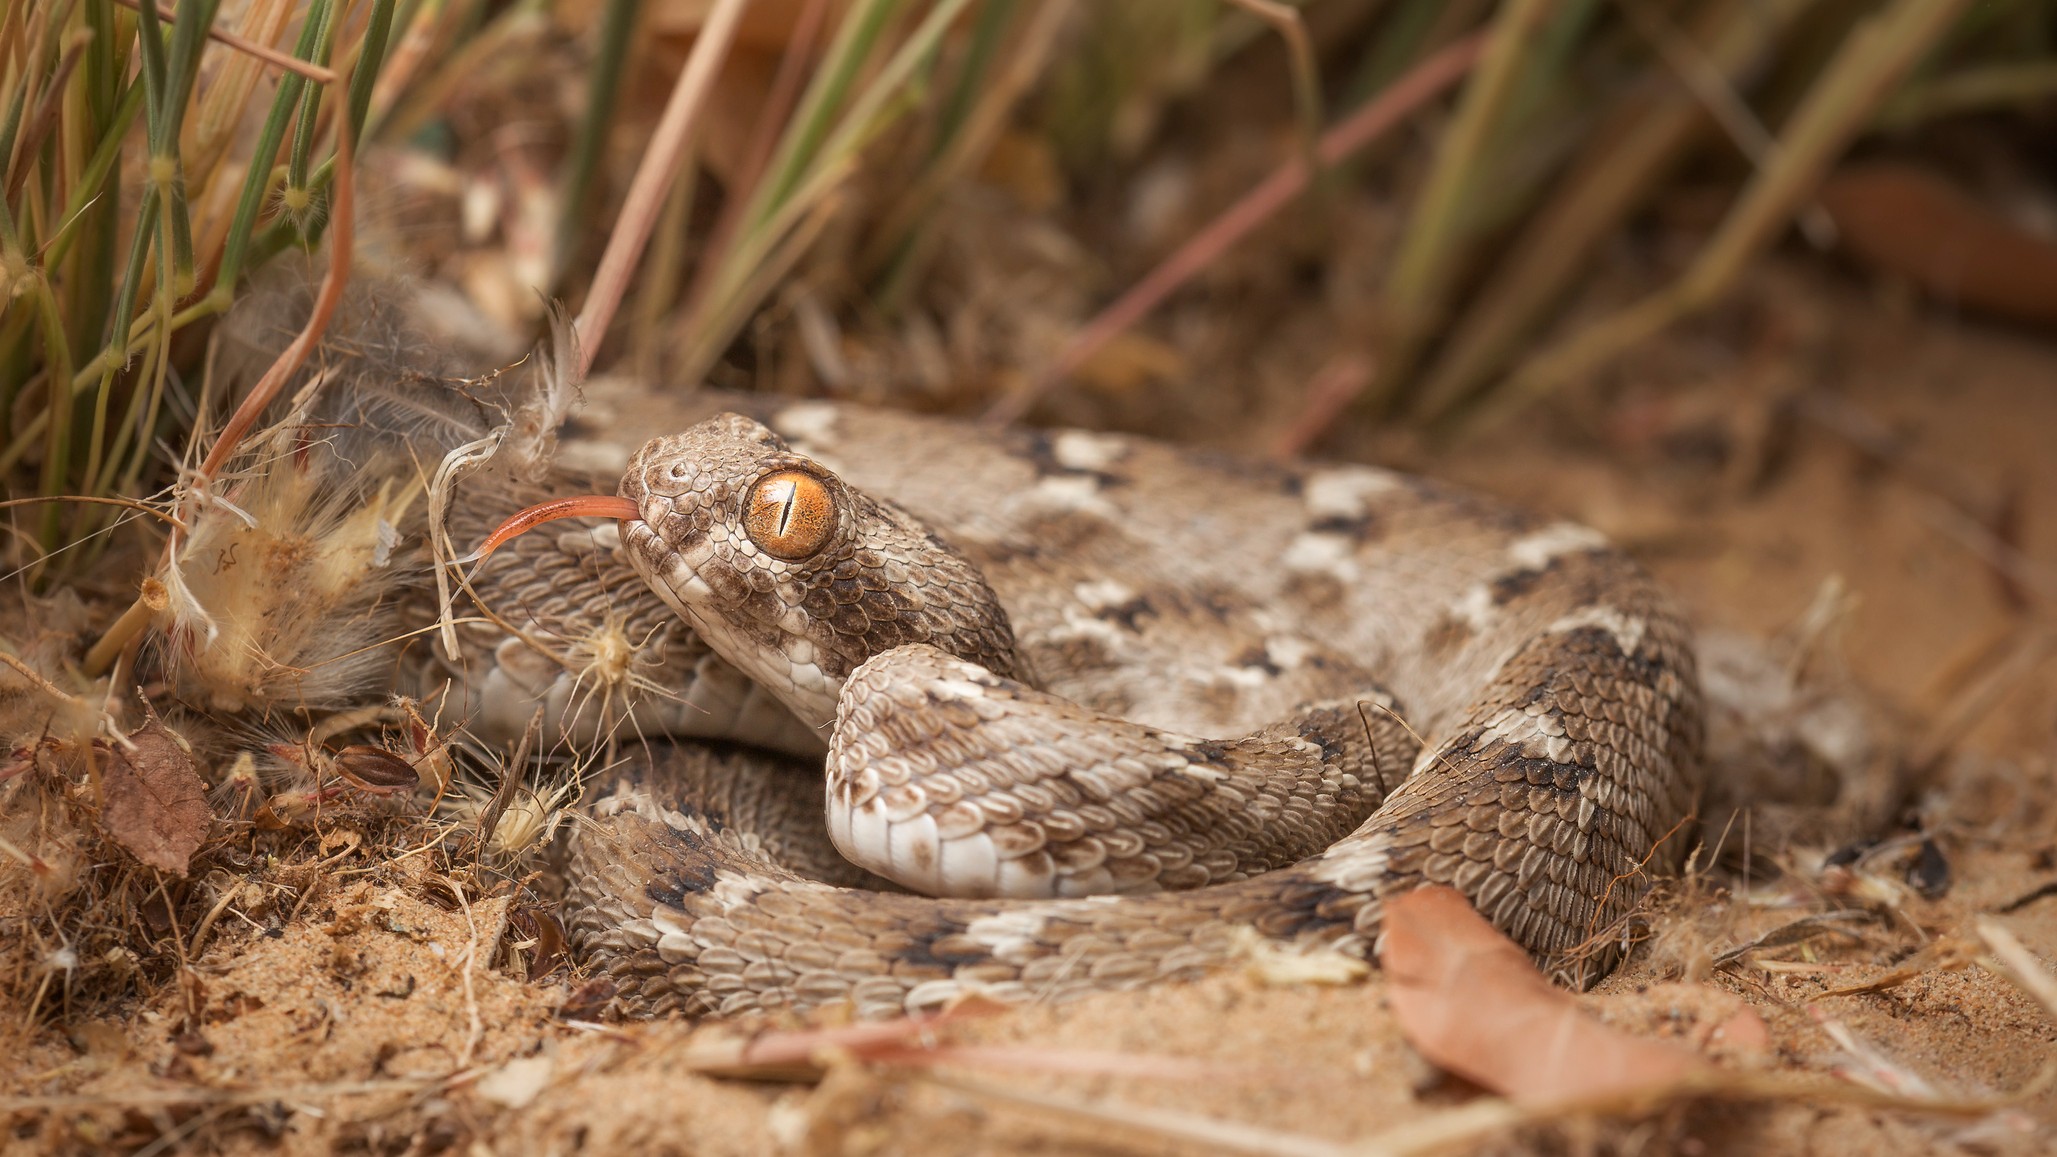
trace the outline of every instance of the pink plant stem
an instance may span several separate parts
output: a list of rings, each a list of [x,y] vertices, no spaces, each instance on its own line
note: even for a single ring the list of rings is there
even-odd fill
[[[679,169],[683,151],[720,62],[726,54],[748,0],[719,0],[700,30],[689,59],[680,74],[646,152],[636,172],[574,329],[580,348],[580,374],[591,370],[601,341],[613,319]]]
[[[333,84],[337,76],[332,70],[300,59],[222,28],[210,26],[207,33],[209,37],[226,46],[266,62],[276,67],[297,73],[311,81],[322,84]],[[161,18],[168,21],[175,17],[173,8],[158,4],[158,11]],[[139,6],[139,0],[114,0],[125,7],[135,11]]]
[[[1021,418],[1040,395],[1075,371],[1116,336],[1130,328],[1234,244],[1278,212],[1309,186],[1312,174],[1304,157],[1288,162],[1183,245],[1071,338],[1046,368],[1021,389],[1000,398],[986,411],[985,420],[1006,425]],[[1365,147],[1466,75],[1481,53],[1486,34],[1478,33],[1453,43],[1427,59],[1321,137],[1315,153],[1323,165],[1334,165]]]
[[[232,456],[248,432],[318,343],[347,286],[351,268],[354,233],[354,143],[348,116],[336,117],[336,154],[332,187],[329,265],[307,323],[291,345],[279,355],[229,419],[201,465],[188,491],[190,495],[203,491]],[[167,540],[167,559],[177,538],[176,532]]]

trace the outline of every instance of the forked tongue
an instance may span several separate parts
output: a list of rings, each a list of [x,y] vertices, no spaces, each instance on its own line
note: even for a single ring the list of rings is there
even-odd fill
[[[481,563],[492,553],[507,542],[547,522],[574,517],[599,517],[625,521],[641,519],[640,510],[634,501],[620,496],[586,495],[548,501],[528,507],[509,517],[487,537],[472,557]]]

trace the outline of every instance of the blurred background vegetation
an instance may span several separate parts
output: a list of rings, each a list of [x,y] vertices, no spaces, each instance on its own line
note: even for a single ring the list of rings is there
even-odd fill
[[[1727,293],[1751,259],[1792,234],[1962,304],[2041,323],[2052,319],[2057,8],[2043,0],[1305,0],[1120,0],[759,0],[745,10],[598,365],[678,382],[824,393],[927,408],[1182,431],[1181,417],[1200,412],[1295,428],[1274,444],[1299,450],[1353,424],[1407,425],[1442,439],[1462,437],[1602,370],[1614,356]],[[612,0],[604,5],[481,0],[184,0],[161,10],[123,0],[7,0],[0,36],[0,470],[9,496],[166,499],[224,408],[205,388],[206,337],[267,266],[312,277],[333,224],[338,131],[355,138],[357,276],[419,278],[477,343],[512,361],[540,331],[546,298],[580,301],[672,80],[718,2]],[[122,507],[59,501],[11,508],[13,566],[62,582],[99,554]],[[1093,330],[1094,315],[1167,259],[1187,262],[1166,307]],[[1209,226],[1247,192],[1317,157],[1307,188],[1250,220],[1254,237]],[[1595,305],[1580,295],[1603,253],[1648,251],[1648,292]],[[1397,127],[1340,156],[1320,139],[1383,97],[1403,105]],[[1437,61],[1460,61],[1449,85],[1411,93]]]

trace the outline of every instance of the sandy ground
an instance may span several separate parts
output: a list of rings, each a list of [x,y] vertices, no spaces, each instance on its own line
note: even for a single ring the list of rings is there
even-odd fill
[[[372,839],[309,849],[322,883],[294,912],[221,921],[175,980],[88,1012],[13,1023],[0,1088],[0,1145],[9,1152],[924,1153],[1328,1152],[1414,1126],[1455,1129],[1457,1151],[1790,1152],[1845,1154],[2044,1152],[2057,1141],[2056,1022],[1961,943],[1981,914],[1994,916],[2046,962],[2057,960],[2057,896],[2018,901],[2057,879],[2057,678],[2032,652],[2057,550],[2057,468],[2046,448],[2057,421],[2057,350],[2034,337],[1888,302],[1819,265],[1782,263],[1755,278],[1750,339],[1707,357],[1713,318],[1638,356],[1616,387],[1451,452],[1371,438],[1343,446],[1597,524],[1637,551],[1709,630],[1733,632],[1760,656],[1805,656],[1809,694],[1851,707],[1859,756],[1807,778],[1798,762],[1735,772],[1734,794],[1764,806],[1747,822],[1708,828],[1722,855],[1651,914],[1651,940],[1583,1002],[1593,1014],[1628,1031],[1688,1041],[1730,1071],[1816,1079],[1815,1092],[1668,1104],[1644,1111],[1465,1133],[1478,1092],[1437,1074],[1400,1037],[1378,976],[1341,986],[1277,985],[1250,971],[1152,991],[969,1018],[935,1029],[933,1039],[966,1048],[949,1064],[875,1065],[832,1057],[807,1081],[736,1079],[707,1071],[738,1026],[574,1023],[576,975],[529,982],[493,950],[514,903],[505,890]],[[1824,874],[1821,858],[1882,817],[1890,836],[1917,822],[1949,866],[1947,892],[1928,900],[1903,881],[1903,854]],[[1714,968],[1713,954],[1809,914],[1855,906],[1873,913],[1848,936],[1822,936]],[[1971,494],[2006,500],[2015,553],[1996,552],[1949,499]],[[1941,756],[1908,772],[1911,807],[1865,818],[1884,781],[1925,751]],[[1935,1113],[1865,1104],[1867,1079],[1936,1103]],[[1873,418],[1900,446],[1868,454],[1852,440],[1851,411]],[[1763,1018],[1764,1040],[1732,1040],[1714,1031],[1745,1005]],[[1905,975],[1880,991],[1817,999],[1825,990]],[[1790,306],[1806,324],[1761,325]],[[1817,389],[1847,408],[1823,412]]]

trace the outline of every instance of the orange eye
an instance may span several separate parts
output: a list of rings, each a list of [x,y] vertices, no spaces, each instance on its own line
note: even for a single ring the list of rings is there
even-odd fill
[[[819,553],[829,539],[836,523],[836,502],[829,488],[820,478],[804,472],[788,470],[768,474],[756,482],[749,493],[744,520],[745,530],[756,545],[777,558],[795,562]]]

